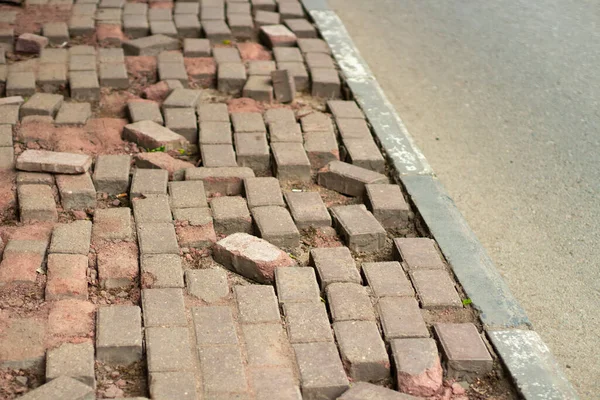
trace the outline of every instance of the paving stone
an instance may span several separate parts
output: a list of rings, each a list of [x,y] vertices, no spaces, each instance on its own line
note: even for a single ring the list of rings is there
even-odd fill
[[[191,2],[177,2],[179,3],[175,3],[175,6],[173,12],[174,15],[183,14],[188,14],[197,16],[199,13],[200,9],[200,5],[199,3]]]
[[[309,77],[308,72],[306,68],[302,62],[278,62],[276,67],[280,70],[287,70],[294,78],[295,85],[296,87],[296,91],[307,91],[310,87],[310,81]]]
[[[235,132],[240,133],[266,133],[266,127],[262,117],[262,113],[252,112],[236,112],[231,114],[231,118],[234,129]]]
[[[128,288],[137,285],[137,279],[139,276],[138,253],[138,248],[135,243],[129,242],[121,242],[101,247],[96,249],[98,275],[100,286],[105,289]]]
[[[243,286],[237,285],[233,289],[239,313],[239,319],[242,324],[271,323],[280,323],[280,317],[278,303],[272,286],[255,285]]]
[[[4,124],[15,125],[19,120],[19,105],[4,105],[0,107],[0,124]]]
[[[386,163],[377,145],[371,137],[367,139],[344,139],[342,149],[344,154],[343,158],[347,159],[351,164],[385,174],[386,168]]]
[[[287,302],[283,304],[283,312],[285,316],[287,331],[290,343],[294,344],[299,343],[324,342],[333,342],[333,336],[326,309],[324,304],[318,301],[298,303],[292,302]]]
[[[47,185],[22,185],[17,188],[17,191],[19,204],[20,222],[45,221],[57,221],[58,216],[52,190]]]
[[[162,152],[147,152],[145,153],[138,153],[135,157],[135,166],[139,169],[162,169],[166,171],[168,176],[168,179],[178,181],[183,180],[186,169],[194,166],[191,162],[181,160],[173,157],[166,153]]]
[[[310,250],[310,264],[314,266],[317,272],[322,291],[330,284],[336,282],[347,282],[361,284],[361,278],[352,255],[347,247],[333,247],[331,248],[314,248]]]
[[[238,345],[238,340],[236,330],[236,326],[233,316],[231,307],[227,306],[204,306],[193,308],[192,313],[196,335],[196,346],[201,347],[219,345]]]
[[[68,66],[69,64],[69,71],[95,71],[97,66],[97,59],[96,54],[75,54],[70,56]]]
[[[145,329],[148,369],[149,373],[160,372],[175,372],[192,370],[194,365],[188,331],[188,327],[150,327]],[[148,290],[163,290],[161,289],[145,289]]]
[[[423,308],[429,309],[445,307],[462,307],[462,302],[456,290],[454,283],[448,273],[443,270],[428,270],[420,269],[409,272]]]
[[[218,193],[229,196],[234,195],[241,195],[243,192],[243,180],[247,177],[255,177],[254,173],[251,168],[243,167],[232,167],[210,168],[202,167],[200,168],[191,168],[186,170],[186,180],[201,180],[204,182],[206,194],[210,196]]]
[[[92,225],[91,221],[82,220],[64,224],[57,224],[54,228],[49,253],[71,254],[88,255],[92,230]]]
[[[226,272],[222,269],[218,268],[210,268],[212,269],[190,270],[186,270],[185,277],[188,293],[208,303],[214,303],[226,299],[229,295],[229,289]]]
[[[100,361],[115,364],[128,364],[136,362],[142,359],[143,354],[142,345],[142,324],[140,307],[127,305],[98,306],[96,330],[96,359]]]
[[[426,326],[417,302],[413,297],[385,297],[379,299],[377,303],[377,310],[381,320],[381,323],[386,340],[401,338],[408,338],[429,337],[429,333]]]
[[[49,40],[49,44],[54,45],[61,45],[64,43],[69,41],[69,33],[68,28],[66,23],[62,22],[50,22],[42,25],[43,35]]]
[[[152,8],[152,6],[149,10],[148,15],[148,20],[151,21],[172,21],[173,19],[171,8]]]
[[[227,11],[228,15],[231,14],[242,14],[249,15],[251,12],[251,4],[245,1],[241,2],[229,2],[227,5]]]
[[[303,55],[297,47],[277,47],[272,50],[277,63],[290,63],[292,62],[303,63],[304,61]]]
[[[294,344],[293,346],[296,357],[300,375],[303,398],[310,399],[334,399],[338,397],[349,388],[349,383],[347,378],[335,344],[330,342],[320,342],[318,343],[310,343]]]
[[[386,234],[385,230],[363,204],[358,205],[334,206],[331,210],[335,226],[342,236],[350,249],[356,251],[376,251],[382,248],[385,244]]]
[[[83,101],[98,101],[100,98],[100,89],[98,77],[95,71],[71,71],[69,75],[70,94],[72,99]]]
[[[251,0],[252,8],[255,10],[276,11],[276,5],[274,0]]]
[[[123,11],[123,15],[142,15],[147,16],[148,12],[148,4],[142,3],[138,3],[126,2],[124,5]]]
[[[70,36],[73,37],[90,35],[94,34],[95,30],[95,21],[93,15],[72,15],[68,23],[68,27]]]
[[[275,162],[274,168],[278,179],[283,180],[291,180],[310,181],[310,162],[301,143],[279,143],[272,143],[271,145]]]
[[[168,50],[179,50],[179,40],[163,35],[159,34],[135,39],[123,43],[123,50],[125,51],[125,55],[136,56],[157,56],[160,52]]]
[[[16,182],[18,186],[22,185],[31,184],[38,184],[52,186],[54,185],[54,175],[46,173],[24,172],[18,172],[17,175]]]
[[[246,82],[247,77],[245,68],[242,63],[223,63],[218,66],[218,90],[225,93],[234,95],[236,94],[240,94]]]
[[[281,47],[293,47],[296,45],[297,41],[295,34],[283,25],[277,24],[275,25],[266,25],[260,27],[260,37],[263,42],[270,48]]]
[[[293,101],[295,94],[296,90],[294,76],[290,71],[286,70],[277,70],[271,72],[271,78],[275,95],[275,99],[280,102],[285,103]]]
[[[198,122],[223,122],[230,123],[228,109],[226,104],[214,103],[206,103],[202,104],[198,104],[197,108],[198,118]]]
[[[150,26],[146,16],[138,14],[130,15],[123,15],[123,31],[125,34],[133,39],[138,39],[143,38],[148,36],[150,31]],[[130,4],[143,4],[141,3],[127,3]],[[130,54],[133,50],[129,50]]]
[[[129,82],[126,68],[124,64],[100,64],[99,68],[99,72],[100,82],[103,87],[108,87],[121,89],[125,89],[129,87]]]
[[[273,88],[271,84],[272,81],[270,77],[266,76],[251,75],[248,78],[243,88],[242,96],[247,98],[251,98],[257,101],[269,103],[273,102]]]
[[[306,53],[305,56],[307,65],[310,70],[321,68],[332,69],[333,71],[336,67],[333,59],[330,55],[323,53]],[[333,101],[344,102],[340,100],[335,100]],[[354,104],[354,101],[349,102]],[[336,118],[340,118],[337,115]]]
[[[329,110],[337,120],[342,119],[364,119],[365,117],[363,113],[356,103],[355,101],[331,100],[327,102],[328,111]],[[317,54],[311,54],[311,56],[315,56]]]
[[[213,222],[211,210],[208,208],[187,208],[183,209],[173,209],[172,211],[174,220],[179,221],[186,221],[192,226],[203,226],[209,224],[212,226],[212,222]]]
[[[162,63],[182,63],[184,62],[184,58],[181,52],[179,51],[164,51],[159,54],[157,59],[159,64]]]
[[[284,142],[291,142],[302,143],[304,142],[301,130],[300,125],[294,122],[280,122],[276,121],[269,124],[269,128],[270,138],[271,143]]]
[[[226,40],[232,40],[232,33],[230,29],[227,25],[224,20],[202,20],[202,27],[204,34],[213,44],[220,43]]]
[[[30,33],[24,33],[19,35],[16,41],[15,50],[18,52],[24,53],[39,54],[43,48],[47,46],[49,41],[48,38]]]
[[[234,345],[218,346],[200,347],[198,351],[202,381],[206,398],[217,398],[222,393],[224,397],[220,398],[235,398],[233,393],[243,393],[247,391],[247,380],[244,368],[244,364],[239,346]],[[226,392],[230,396],[225,396]]]
[[[242,325],[242,336],[245,343],[245,347],[249,366],[254,367],[276,366],[281,367],[292,367],[291,356],[291,349],[285,332],[279,321],[278,323]]]
[[[284,24],[295,34],[297,38],[317,38],[317,31],[315,27],[307,20],[302,18],[293,18],[289,19],[284,19]]]
[[[379,382],[390,378],[390,363],[384,342],[381,338],[377,325],[375,321],[344,321],[340,322],[335,322],[333,326],[344,365],[348,368],[350,378],[357,381]]]
[[[206,21],[222,21],[225,19],[224,6],[212,6],[208,4],[203,3],[201,8],[199,12],[201,18],[203,22]]]
[[[282,19],[297,18],[303,18],[304,14],[302,6],[299,1],[283,1],[278,6],[278,10],[281,15]]]
[[[331,54],[331,51],[325,40],[321,39],[312,39],[299,39],[297,43],[300,49],[303,54],[308,53],[322,53]]]
[[[345,392],[338,400],[362,400],[366,399],[381,400],[417,400],[417,398],[413,396],[395,391],[382,386],[365,382],[355,382],[350,389]]]
[[[252,214],[259,233],[262,238],[279,247],[284,248],[297,248],[300,244],[300,234],[293,221],[289,213],[285,208],[277,206],[263,206],[261,207],[256,207],[252,209]]]
[[[46,327],[44,323],[34,318],[20,318],[3,318],[5,326],[0,336],[0,357],[2,368],[26,369],[33,368],[40,370],[43,369],[43,364],[45,353],[45,343]]]
[[[64,376],[53,380],[35,389],[18,398],[26,400],[58,399],[87,400],[93,400],[95,397],[95,392],[93,388],[70,377]]]
[[[154,20],[150,19],[149,22],[150,27],[150,31],[152,35],[163,35],[168,37],[177,38],[178,33],[175,24],[172,20]]]
[[[123,8],[124,4],[125,4],[125,0],[101,0],[99,6],[99,8],[115,8],[119,9]]]
[[[88,337],[93,330],[93,316],[96,309],[95,305],[87,301],[68,299],[51,302],[48,317],[48,332],[53,339],[68,340],[80,340]]]
[[[396,377],[400,391],[409,393],[419,396],[433,396],[435,392],[441,388],[443,379],[443,371],[440,362],[435,341],[432,339],[396,339],[391,342],[391,350],[396,372]]]
[[[414,296],[414,291],[411,284],[406,277],[400,264],[394,260],[387,262],[375,262],[363,263],[362,268],[368,283],[375,296],[379,298],[384,297],[410,297]]]
[[[234,197],[229,196],[225,197],[215,197],[211,202],[211,207],[214,219],[215,231],[220,234],[227,235],[239,232],[253,233],[252,220],[245,200],[241,197]]]
[[[62,207],[66,210],[83,210],[96,207],[96,191],[92,180],[88,172],[80,175],[56,175],[56,182],[60,195]]]
[[[434,240],[427,238],[394,238],[395,250],[400,259],[408,270],[425,269],[444,269],[445,265],[438,251]]]
[[[170,95],[166,98],[162,105],[163,109],[170,108],[195,108],[199,100],[201,91],[192,89],[179,88],[172,91]]]
[[[94,364],[94,347],[92,343],[86,342],[77,344],[65,343],[54,349],[49,350],[47,354],[46,367],[46,382],[51,381],[62,376],[73,378],[93,388],[96,387]]]
[[[147,223],[137,227],[139,245],[140,249],[140,254],[179,254],[179,249],[176,234],[173,225],[169,223]]]
[[[35,92],[35,74],[32,72],[22,72],[9,72],[6,82],[6,96],[32,96]]]
[[[254,15],[254,20],[257,26],[260,27],[262,26],[277,25],[281,23],[280,13],[269,11],[257,10]]]
[[[375,321],[375,316],[374,312],[369,295],[365,287],[354,283],[335,282],[328,285],[326,289],[327,296],[331,317],[334,322],[357,320],[364,320]]]
[[[290,368],[253,368],[249,370],[250,381],[255,393],[257,400],[267,400],[272,398],[273,393],[277,393],[278,399],[285,400],[300,400],[302,397],[294,376]]]
[[[279,185],[279,181],[277,179],[270,177],[258,177],[254,178],[247,178],[244,180],[246,197],[247,199],[249,208],[251,209],[255,207],[268,206],[284,206],[284,204],[281,189]]]
[[[340,98],[341,94],[341,82],[337,70],[326,68],[311,68],[312,86],[312,96],[330,99]]]
[[[136,224],[151,223],[168,223],[172,222],[172,219],[168,196],[162,194],[153,195],[146,198],[136,198],[132,200],[133,207]]]
[[[117,195],[122,193],[126,193],[129,186],[129,175],[130,171],[131,157],[127,155],[99,155],[97,159],[94,171],[93,178],[97,192],[106,193],[110,195]]]
[[[66,86],[67,80],[67,70],[65,64],[45,64],[44,67],[39,70],[37,74],[37,83],[40,87],[42,91],[47,92],[54,92],[58,91],[61,87]],[[63,103],[64,106],[67,103]]]
[[[300,118],[301,123],[303,132],[323,132],[325,131],[334,132],[333,124],[330,116],[326,114],[319,112],[313,112],[309,114]]]
[[[191,372],[180,372],[155,372],[150,374],[149,379],[149,387],[151,398],[163,399],[171,398],[185,400],[197,400],[196,383],[195,375]]]
[[[85,124],[92,115],[90,103],[73,103],[63,102],[58,112],[54,121],[55,125],[81,125]]]
[[[199,125],[200,131],[199,136],[199,140],[200,144],[225,144],[232,145],[233,143],[230,122],[210,121],[202,121]]]
[[[323,186],[329,189],[334,190],[347,195],[359,197],[365,193],[365,184],[385,184],[390,182],[385,175],[340,161],[332,161],[319,172],[317,181],[319,185]]]
[[[271,162],[268,142],[264,133],[235,133],[235,138],[237,161],[238,165],[251,168],[254,171],[259,174],[269,174]]]
[[[31,115],[45,115],[54,117],[61,106],[64,99],[62,95],[40,93],[36,93],[26,101],[20,108],[20,118]]]
[[[298,229],[303,229],[312,227],[314,228],[327,226],[331,226],[331,217],[318,192],[285,192],[285,198],[291,214]]]
[[[216,233],[214,229],[213,219],[210,217],[203,219],[208,220],[203,223],[197,223],[191,226],[176,226],[176,232],[179,244],[183,248],[191,248],[203,250],[213,245],[216,241]],[[209,214],[211,212],[207,209],[206,209]],[[195,209],[187,209],[191,211]],[[203,218],[201,215],[199,218]]]
[[[228,24],[231,30],[232,35],[237,39],[251,39],[254,33],[254,21],[250,14],[228,14]]]
[[[142,289],[142,305],[144,321],[144,327],[148,327],[167,326],[171,327],[187,325],[187,321],[182,290],[177,288],[155,288],[151,289]]]
[[[190,38],[185,38],[184,41],[184,57],[211,57],[211,52],[210,42],[208,39]],[[185,3],[176,3],[179,4],[187,4]],[[193,3],[186,3],[189,4],[195,4]]]
[[[376,184],[366,184],[367,202],[368,206],[377,220],[386,228],[404,228],[408,226],[410,222],[410,209],[404,198],[400,187],[396,185]]]
[[[330,162],[339,160],[339,154],[338,145],[334,133],[330,131],[323,131],[319,132],[315,131],[316,132],[308,132],[304,134],[304,147],[311,165],[312,169],[320,169],[327,165]]]
[[[315,273],[313,268],[299,267],[291,267],[287,268],[277,268],[275,271],[275,276],[277,295],[280,303],[289,303],[320,302],[320,292]]]
[[[169,182],[170,205],[172,209],[179,208],[204,208],[208,207],[203,181],[183,181],[181,182]]]
[[[35,283],[37,278],[37,271],[41,268],[44,261],[47,244],[47,241],[13,240],[8,242],[4,250],[4,254],[0,268],[0,286],[12,283]]]
[[[200,146],[202,162],[205,167],[233,167],[238,165],[236,161],[235,153],[232,145],[224,144],[204,144]]]
[[[161,125],[164,123],[163,118],[158,103],[151,101],[130,101],[126,104],[128,105],[128,110],[131,122],[133,123],[145,120],[149,120]]]
[[[160,148],[164,146],[165,151],[172,150],[177,150],[186,146],[187,140],[182,136],[152,121],[145,120],[126,125],[123,130],[123,136],[124,140],[132,141],[145,148],[150,149]]]
[[[183,86],[185,88],[189,87],[188,77],[186,69],[184,63],[179,63],[171,62],[163,63],[159,62],[158,67],[158,73],[160,80],[175,80],[180,82]]]
[[[164,110],[166,126],[174,132],[181,135],[189,142],[193,144],[198,142],[198,129],[196,123],[196,116],[194,108],[168,108]]]
[[[97,209],[94,213],[94,221],[92,234],[95,241],[100,239],[111,240],[131,240],[133,236],[131,217],[131,212],[129,208],[111,208],[109,209]]]
[[[69,48],[69,56],[80,55],[94,55],[96,54],[96,50],[94,46],[86,45],[77,45]]]
[[[178,36],[186,38],[195,38],[199,36],[201,31],[201,25],[196,15],[192,14],[174,14],[174,20],[178,35]]]
[[[45,291],[45,300],[49,301],[72,298],[84,300],[88,299],[87,275],[88,259],[87,255],[69,254],[49,254],[47,264],[47,281]]]
[[[14,167],[14,151],[13,147],[0,147],[0,170],[5,169],[13,169]]]
[[[472,379],[474,376],[486,374],[492,371],[493,365],[493,360],[480,335],[475,325],[468,323],[435,323],[434,329],[441,345],[445,364],[448,374],[451,378],[462,379]]]
[[[248,73],[249,77],[258,75],[259,76],[265,76],[270,77],[272,71],[276,70],[276,65],[274,61],[264,60],[252,60],[248,62]]]

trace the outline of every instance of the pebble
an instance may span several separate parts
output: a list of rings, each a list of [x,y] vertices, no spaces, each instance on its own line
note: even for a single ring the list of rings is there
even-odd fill
[[[104,396],[107,398],[119,398],[123,397],[124,393],[123,390],[122,390],[115,385],[111,385],[106,389],[104,391]]]
[[[15,380],[21,384],[21,385],[26,386],[28,382],[28,378],[23,376],[18,376],[14,379],[17,379]]]
[[[118,200],[114,200],[112,203],[112,205],[116,207],[120,205],[120,201]]]

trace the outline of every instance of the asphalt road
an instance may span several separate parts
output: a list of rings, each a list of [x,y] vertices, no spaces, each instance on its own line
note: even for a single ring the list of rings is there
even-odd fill
[[[600,387],[600,203],[600,10],[596,2],[581,0],[503,0],[492,2],[473,0],[451,1],[427,0],[328,0],[345,24],[355,42],[431,165],[486,248],[515,295],[526,310],[536,329],[550,347],[583,399],[597,398]]]

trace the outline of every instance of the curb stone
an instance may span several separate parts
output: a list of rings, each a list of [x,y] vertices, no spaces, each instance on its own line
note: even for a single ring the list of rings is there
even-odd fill
[[[317,26],[323,38],[328,43],[354,98],[363,110],[381,146],[394,168],[397,180],[401,182],[438,245],[473,305],[479,312],[485,330],[499,356],[508,370],[520,394],[526,399],[578,399],[577,395],[549,350],[537,333],[531,330],[532,326],[525,312],[514,297],[487,253],[442,185],[437,179],[424,156],[414,143],[406,128],[358,51],[339,17],[327,4],[326,0],[301,0],[304,6]]]

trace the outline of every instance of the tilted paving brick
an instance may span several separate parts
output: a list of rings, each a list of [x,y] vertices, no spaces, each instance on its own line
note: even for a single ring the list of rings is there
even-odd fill
[[[54,175],[46,173],[26,172],[17,172],[16,182],[18,186],[22,185],[31,184],[38,184],[52,186],[54,185]]]
[[[97,191],[101,193],[106,193],[110,195],[115,195],[128,192],[129,184],[129,176],[131,165],[131,157],[128,155],[99,155],[94,169],[93,180]]]
[[[357,381],[379,382],[390,378],[390,362],[385,345],[380,335],[377,325],[375,321],[343,321],[333,323],[335,335],[340,348],[340,352],[344,363],[348,369],[350,378]]]
[[[238,166],[233,146],[228,144],[202,144],[200,148],[202,163],[205,167],[215,168],[220,167],[233,167]]]
[[[275,280],[278,299],[280,303],[289,303],[320,302],[320,292],[315,273],[314,268],[298,267],[289,267],[287,268],[277,268],[275,271]]]
[[[377,145],[371,137],[367,139],[345,139],[343,142],[343,157],[351,164],[385,174],[386,168],[385,160],[383,157]]]
[[[299,124],[292,122],[273,122],[269,124],[269,128],[270,138],[271,143],[282,142],[292,142],[303,143],[304,141],[301,129]]]
[[[303,63],[304,61],[303,55],[297,47],[277,47],[273,49],[273,54],[277,63],[288,62],[298,62]]]
[[[296,92],[296,88],[293,73],[287,70],[280,69],[271,72],[271,77],[275,99],[280,102],[287,103],[293,101]]]
[[[416,400],[419,398],[406,394],[397,392],[397,391],[378,385],[365,382],[355,382],[350,389],[345,392],[338,400],[362,400],[366,399],[389,400]]]
[[[339,160],[340,156],[337,142],[335,135],[332,131],[316,131],[304,133],[304,147],[311,165],[312,169],[320,169],[327,165],[329,162]]]
[[[257,101],[262,102],[271,103],[273,100],[274,89],[272,85],[272,80],[269,76],[251,75],[247,79],[243,89],[242,96],[253,99]]]
[[[398,338],[410,338],[429,337],[429,332],[426,326],[420,309],[416,300],[411,297],[387,297],[378,299],[377,304],[377,310],[380,317],[383,332],[387,341]]]
[[[141,225],[138,225],[137,230],[140,250],[140,254],[179,254],[179,248],[174,227],[171,223],[145,223]]]
[[[388,179],[385,175],[359,167],[339,161],[332,161],[318,173],[318,182],[321,186],[349,195],[359,197],[364,194],[366,184],[385,184],[389,183]]]
[[[291,214],[298,229],[312,228],[320,227],[331,226],[331,217],[318,192],[284,192],[285,199]]]
[[[367,203],[369,208],[372,212],[375,218],[386,228],[404,228],[409,225],[411,213],[408,205],[404,198],[400,187],[396,185],[380,184],[366,184]]]
[[[444,358],[444,363],[450,377],[458,379],[470,379],[477,375],[486,374],[492,371],[493,365],[493,360],[480,335],[475,325],[471,323],[438,323],[434,325],[435,334],[438,338],[441,345]]]
[[[69,74],[70,95],[72,99],[83,101],[96,101],[100,100],[100,86],[97,73],[94,71],[71,71]]]
[[[85,124],[92,115],[90,103],[71,103],[63,102],[58,112],[54,121],[55,125],[81,125]]]
[[[396,339],[391,342],[391,354],[394,362],[399,391],[411,393],[416,396],[432,396],[441,388],[443,379],[443,372],[438,353],[436,344],[433,339]]]
[[[198,119],[200,123],[209,121],[214,122],[225,122],[229,123],[230,121],[227,105],[218,103],[204,103],[197,106]]]
[[[325,40],[321,39],[299,39],[297,43],[302,53],[309,53],[313,52],[331,54],[331,51]]]
[[[178,255],[170,254],[157,254],[153,255],[142,255],[141,260],[142,288],[180,288],[184,287],[183,274],[181,259]]]
[[[172,209],[181,208],[204,208],[208,207],[204,185],[202,181],[183,181],[181,182],[169,182],[168,186],[170,199],[170,205]]]
[[[128,107],[128,111],[131,122],[133,123],[145,120],[149,120],[161,125],[164,123],[163,117],[160,111],[158,103],[151,101],[130,101],[127,103]]]
[[[222,20],[202,20],[201,23],[204,34],[213,44],[220,43],[226,40],[232,40],[232,33],[230,29],[226,23]]]
[[[257,27],[265,26],[274,25],[280,24],[281,21],[280,14],[276,12],[260,10],[256,10],[254,14],[254,20]]]
[[[331,342],[334,340],[325,305],[321,301],[300,303],[284,303],[283,310],[285,317],[288,336],[291,343]]]
[[[272,398],[273,393],[277,393],[278,399],[285,400],[300,400],[302,397],[297,383],[291,368],[270,368],[251,368],[249,371],[250,381],[255,393],[257,400],[267,400]]]
[[[218,121],[201,121],[199,125],[200,131],[199,136],[199,140],[200,144],[233,144],[230,122],[227,120],[226,122]]]
[[[376,251],[380,249],[385,245],[386,235],[386,231],[381,225],[367,209],[363,204],[357,205],[336,206],[331,208],[331,212],[334,220],[334,225],[344,239],[350,249],[356,251]]]
[[[268,174],[271,169],[271,160],[268,142],[264,133],[234,133],[236,152],[236,156],[238,165],[250,168],[258,174]]]
[[[62,205],[65,210],[82,210],[96,207],[96,189],[88,172],[83,174],[75,175],[56,175],[56,184],[59,190]]]
[[[275,162],[274,169],[277,178],[283,180],[291,180],[310,181],[310,163],[303,146],[301,143],[272,143],[271,145]]]
[[[262,324],[242,325],[242,335],[244,342],[249,366],[254,367],[274,366],[283,367],[293,367],[293,356],[289,342],[286,333],[281,324],[282,323],[268,323]]]
[[[57,221],[58,215],[53,193],[49,186],[43,185],[22,185],[17,188],[20,218],[21,222],[42,221]]]
[[[295,34],[297,38],[317,38],[317,31],[315,27],[307,20],[302,18],[293,18],[289,19],[284,19],[284,24]]]
[[[99,74],[100,84],[104,87],[116,88],[121,89],[127,89],[129,86],[129,81],[127,71],[124,63],[116,63],[112,64],[99,64]]]
[[[227,197],[217,197],[212,199],[211,204],[216,232],[222,234],[227,235],[239,232],[253,233],[252,223],[252,219],[245,200],[241,197],[235,197],[229,196]]]
[[[248,207],[251,209],[255,207],[268,206],[285,206],[279,182],[277,179],[270,177],[256,177],[254,178],[246,178],[244,181],[246,197],[248,202]]]
[[[300,244],[300,234],[293,221],[287,209],[277,206],[264,206],[252,208],[252,213],[258,232],[262,238],[279,247],[284,248],[297,248]]]
[[[168,326],[172,327],[177,326],[187,326],[187,321],[182,289],[174,288],[156,288],[152,289],[142,289],[142,307],[145,327]]]
[[[248,75],[251,76],[259,75],[260,76],[270,76],[272,71],[276,70],[276,64],[274,61],[266,60],[253,60],[248,62]]]
[[[35,75],[33,72],[29,72],[25,71],[21,72],[13,71],[15,72],[9,72],[6,81],[6,96],[31,96],[35,94]]]
[[[247,177],[254,177],[255,175],[251,168],[243,167],[225,167],[211,168],[202,167],[186,169],[186,180],[203,180],[207,195],[221,194],[222,195],[241,195],[243,192],[243,180]]]
[[[315,398],[334,399],[338,397],[349,388],[349,382],[347,378],[335,344],[330,342],[320,342],[318,343],[312,343],[294,344],[293,346],[296,357],[300,375],[303,398]]]
[[[143,37],[131,40],[123,43],[123,49],[126,55],[141,56],[157,56],[161,51],[170,50],[179,50],[179,40],[163,35],[153,35],[151,36]]]
[[[70,254],[49,254],[47,264],[47,281],[45,291],[45,297],[46,301],[50,301],[71,298],[87,300],[88,296],[87,271],[88,263],[88,259],[87,255]]]
[[[212,303],[217,302],[226,298],[229,296],[229,288],[227,278],[227,273],[222,268],[210,268],[212,269],[186,270],[185,277],[187,289],[188,293],[208,303]]]
[[[192,312],[194,327],[196,335],[196,345],[199,347],[219,345],[238,345],[238,339],[236,329],[236,325],[234,321],[232,310],[230,306],[205,306],[193,308]]]
[[[93,400],[95,397],[95,392],[93,388],[79,381],[69,377],[64,376],[53,380],[35,389],[20,397],[20,399],[27,400],[56,399],[89,400]]]
[[[106,246],[96,247],[98,278],[100,286],[105,289],[124,288],[128,288],[134,286],[139,276],[138,253],[138,248],[134,242],[119,242]]]
[[[133,233],[131,216],[131,212],[130,208],[120,208],[98,209],[94,210],[94,220],[92,233],[94,241],[103,239],[114,240],[131,240],[133,237]]]
[[[36,93],[23,104],[20,109],[20,118],[31,115],[47,115],[53,117],[55,116],[62,103],[64,98],[60,95],[41,93]]]
[[[410,276],[420,300],[422,307],[427,309],[449,307],[462,307],[462,302],[458,294],[453,281],[448,272],[444,270],[431,270],[419,269],[410,272]]]
[[[17,170],[33,172],[47,172],[63,174],[82,174],[88,170],[92,163],[92,158],[87,155],[71,153],[57,152],[38,150],[25,150],[17,159]]]
[[[296,45],[297,39],[294,33],[289,30],[288,28],[283,25],[278,24],[276,25],[267,25],[260,27],[260,35],[261,41],[265,43],[268,47],[272,48],[281,47],[292,47]]]
[[[95,389],[96,385],[94,366],[94,348],[93,343],[85,342],[80,344],[65,343],[58,347],[48,351],[46,362],[46,382],[51,381],[62,376],[73,378]]]
[[[414,290],[405,275],[400,263],[393,261],[383,262],[370,262],[362,264],[362,269],[369,285],[375,297],[410,297],[414,296]]]
[[[433,239],[425,238],[394,238],[395,250],[400,259],[408,270],[425,269],[444,269],[445,265],[437,249],[435,241]]]
[[[331,283],[340,282],[361,283],[361,278],[352,255],[347,247],[333,247],[329,248],[314,248],[310,250],[310,262],[316,269],[322,291]]]
[[[358,284],[352,283],[335,282],[328,285],[326,290],[330,313],[333,322],[356,320],[366,320],[375,321],[375,316],[373,306],[371,303],[369,295],[365,287]]]
[[[0,286],[10,283],[35,283],[37,278],[38,270],[42,268],[48,243],[42,240],[14,240],[9,240],[4,250],[3,258],[0,264]]]
[[[163,152],[148,152],[144,153],[138,153],[135,157],[135,166],[139,169],[162,169],[166,171],[168,179],[176,181],[180,181],[184,179],[185,169],[192,167],[195,165],[190,162],[175,158],[168,154]],[[156,181],[162,183],[162,178]]]
[[[149,169],[137,168],[134,170],[130,192],[131,198],[143,196],[154,195],[167,194],[168,173],[166,170],[158,169]]]
[[[100,361],[115,364],[129,364],[138,361],[142,359],[142,328],[141,311],[138,306],[120,305],[98,306],[96,330],[96,359]]]
[[[171,150],[177,150],[185,147],[188,142],[186,138],[160,125],[155,122],[146,120],[133,123],[125,126],[123,132],[123,139],[134,142],[140,146],[149,149],[153,149],[163,147],[166,151]]]
[[[159,399],[163,398],[165,399],[169,398],[185,400],[193,400],[197,399],[196,382],[195,375],[191,372],[154,372],[149,374],[149,388],[151,397]]]
[[[89,251],[92,229],[92,225],[91,221],[82,220],[69,223],[58,224],[54,227],[49,253],[70,254],[78,254],[87,256]]]
[[[238,345],[228,345],[226,346],[212,346],[202,347],[198,349],[198,353],[200,364],[200,369],[205,396],[207,398],[218,398],[222,394],[225,398],[231,396],[244,393],[248,390],[247,383],[247,379],[244,367],[244,362]]]
[[[255,285],[243,286],[237,285],[233,289],[239,313],[239,319],[242,324],[269,323],[280,323],[280,317],[278,303],[272,286]]]
[[[223,63],[218,66],[218,90],[227,94],[235,95],[241,93],[247,78],[245,67],[243,63]]]
[[[279,267],[285,267],[294,266],[295,263],[287,253],[266,241],[257,237],[243,233],[236,233],[217,242],[213,249],[213,258],[219,263],[231,270],[260,283],[271,283],[274,279],[274,270]]]
[[[309,74],[303,62],[277,62],[277,68],[281,70],[287,70],[291,73],[294,78],[296,89],[298,92],[307,91],[310,87],[310,83]]]
[[[167,372],[188,371],[193,369],[194,365],[188,329],[187,327],[150,327],[145,329],[148,370],[150,373],[159,372]]]
[[[169,108],[164,110],[166,127],[186,138],[190,143],[198,143],[198,131],[195,110],[192,108]]]

